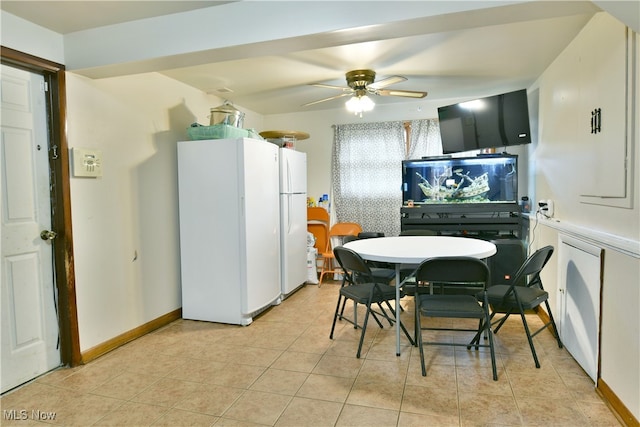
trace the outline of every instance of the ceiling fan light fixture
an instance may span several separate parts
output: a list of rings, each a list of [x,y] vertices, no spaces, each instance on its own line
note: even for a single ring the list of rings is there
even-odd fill
[[[361,117],[363,112],[371,111],[375,105],[374,101],[366,95],[362,95],[360,96],[355,96],[349,99],[345,104],[347,110]]]
[[[396,75],[387,77],[376,82],[375,79],[376,75],[375,71],[367,69],[360,69],[347,72],[345,75],[348,87],[337,86],[328,84],[318,83],[313,83],[309,85],[323,88],[341,90],[341,94],[322,99],[304,104],[302,106],[308,106],[335,99],[348,96],[352,97],[346,104],[346,109],[362,117],[362,112],[369,111],[374,108],[375,102],[367,95],[382,96],[389,96],[411,98],[417,99],[426,97],[428,92],[388,89],[387,87],[394,84],[406,81],[406,77]]]

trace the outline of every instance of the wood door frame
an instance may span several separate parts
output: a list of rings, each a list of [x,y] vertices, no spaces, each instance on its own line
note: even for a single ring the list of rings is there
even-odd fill
[[[49,140],[49,150],[51,210],[52,229],[57,233],[53,246],[54,256],[54,279],[58,294],[58,303],[57,312],[60,334],[60,350],[62,363],[69,366],[78,366],[81,362],[76,297],[71,212],[69,164],[69,153],[66,135],[66,90],[65,69],[63,65],[5,47],[0,46],[2,64],[29,71],[43,76],[48,85],[47,100],[47,129]]]

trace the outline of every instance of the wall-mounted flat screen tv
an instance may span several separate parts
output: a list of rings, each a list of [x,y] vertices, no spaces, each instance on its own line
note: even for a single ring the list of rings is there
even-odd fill
[[[438,108],[439,123],[443,150],[443,154],[448,154],[473,150],[527,144],[531,142],[528,102],[526,89],[520,90],[451,105]]]

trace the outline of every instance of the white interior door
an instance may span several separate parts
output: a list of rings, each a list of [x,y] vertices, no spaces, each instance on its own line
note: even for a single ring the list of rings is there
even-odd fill
[[[53,279],[52,248],[51,241],[41,239],[41,231],[51,229],[51,216],[46,108],[43,76],[2,65],[0,87],[1,116],[0,183],[2,188],[1,209],[1,259],[1,392],[7,391],[60,365],[59,335]]]

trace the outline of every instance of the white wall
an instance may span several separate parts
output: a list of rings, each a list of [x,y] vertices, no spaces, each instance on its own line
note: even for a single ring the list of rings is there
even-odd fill
[[[612,115],[625,117],[624,100],[617,110],[607,104],[607,98],[614,91],[622,92],[624,82],[617,78],[606,80],[599,87],[597,78],[592,77],[584,83],[578,83],[586,79],[582,75],[588,72],[581,68],[584,61],[579,50],[584,44],[581,40],[587,37],[603,37],[600,32],[608,30],[622,40],[624,28],[621,24],[607,25],[616,21],[603,13],[595,16],[578,36],[539,78],[541,109],[545,112],[540,119],[540,134],[544,139],[535,149],[530,158],[536,163],[536,200],[551,199],[555,201],[555,210],[560,221],[630,238],[640,241],[640,209],[637,202],[640,191],[631,179],[631,188],[626,190],[636,202],[630,204],[630,208],[612,208],[618,201],[613,199],[600,201],[611,206],[588,203],[580,196],[591,189],[584,184],[596,181],[614,187],[610,178],[625,167],[622,161],[613,162],[608,160],[617,149],[623,152],[625,130],[623,126],[611,128],[614,121]],[[585,103],[603,107],[603,136],[607,137],[598,145],[606,144],[606,148],[596,146],[593,141],[596,137],[589,133],[590,111]],[[607,170],[599,177],[598,165],[608,165]],[[633,162],[629,158],[628,170],[632,171]],[[624,74],[624,64],[616,64],[616,69],[621,68]],[[587,98],[596,94],[603,100]],[[590,28],[598,29],[596,36]],[[609,75],[615,71],[607,69]],[[631,145],[634,137],[629,137]],[[636,167],[636,184],[638,171]]]
[[[605,249],[602,283],[601,342],[601,378],[614,392],[636,419],[640,418],[640,318],[638,310],[640,302],[640,187],[638,178],[640,171],[640,132],[637,113],[640,109],[640,88],[635,87],[635,102],[632,106],[637,114],[631,115],[636,124],[628,141],[632,148],[629,169],[632,174],[631,208],[623,208],[582,203],[579,196],[581,189],[581,177],[592,172],[580,167],[576,157],[593,157],[594,153],[583,150],[584,142],[577,134],[575,124],[558,116],[564,112],[551,100],[558,99],[570,99],[577,94],[568,92],[573,85],[571,78],[579,73],[579,65],[564,51],[538,81],[541,101],[540,118],[540,141],[530,146],[530,159],[535,178],[532,187],[536,199],[554,199],[558,218],[540,222],[532,236],[534,247],[552,245],[557,248],[560,234],[568,234],[585,240]],[[559,274],[556,260],[557,251],[543,273],[545,288],[550,294],[550,302],[556,316],[560,311],[557,298]],[[640,82],[640,68],[638,64],[640,37],[636,34],[635,82]],[[556,75],[569,76],[567,86]],[[588,116],[583,124],[588,127]]]
[[[2,46],[23,52],[61,64],[65,64],[64,57],[64,51],[63,36],[52,31],[31,23],[4,11],[0,11],[0,38]]]
[[[69,146],[101,150],[103,154],[103,178],[71,178],[71,191],[78,317],[81,350],[83,351],[181,307],[177,194],[176,141],[187,139],[186,128],[193,122],[208,124],[209,109],[218,105],[223,101],[156,73],[97,80],[89,79],[67,72],[68,134]],[[247,111],[246,124],[250,127],[261,127],[261,116]]]

